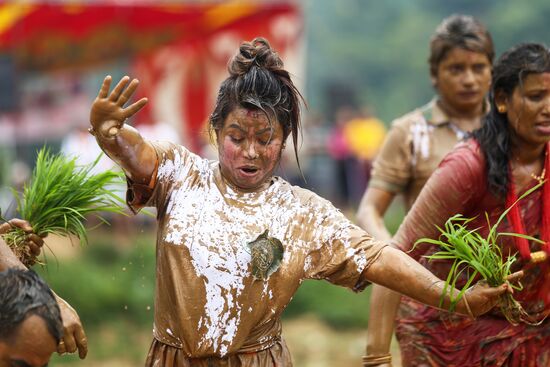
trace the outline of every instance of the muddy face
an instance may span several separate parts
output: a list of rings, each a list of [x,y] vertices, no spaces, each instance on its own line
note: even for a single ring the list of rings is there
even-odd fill
[[[550,73],[542,73],[538,74],[530,74],[525,77],[523,84],[515,88],[511,96],[507,97],[500,94],[497,100],[497,105],[506,107],[508,121],[513,132],[514,137],[527,144],[543,144],[550,141]]]
[[[276,120],[270,119],[261,111],[237,108],[228,115],[221,130],[217,133],[220,167],[223,177],[236,187],[244,191],[253,191],[261,188],[268,182],[280,160],[283,144],[283,130],[281,124]]]

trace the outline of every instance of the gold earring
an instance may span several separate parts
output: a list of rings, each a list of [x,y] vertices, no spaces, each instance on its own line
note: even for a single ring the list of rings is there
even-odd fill
[[[500,105],[499,107],[498,105],[498,109],[497,107],[499,113],[505,113],[506,111],[506,106]]]

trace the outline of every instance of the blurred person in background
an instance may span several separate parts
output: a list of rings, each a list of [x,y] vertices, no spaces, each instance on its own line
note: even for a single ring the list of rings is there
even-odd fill
[[[344,133],[347,122],[353,119],[357,116],[357,111],[352,106],[341,106],[336,110],[334,118],[334,124],[330,131],[327,141],[327,149],[330,156],[335,163],[335,182],[333,190],[332,200],[338,208],[347,209],[351,204],[350,200],[351,188],[355,166],[355,160],[350,149],[349,143]]]
[[[330,129],[323,115],[319,113],[309,111],[303,127],[303,135],[308,137],[306,140],[302,139],[302,143],[300,148],[300,163],[303,169],[305,178],[304,187],[314,192],[323,197],[330,197],[332,188],[330,184],[331,179],[334,175],[334,164],[327,151],[327,142]]]
[[[343,134],[350,152],[353,158],[348,169],[348,183],[350,199],[350,203],[355,210],[360,201],[369,180],[372,160],[378,152],[384,140],[386,130],[383,122],[374,116],[369,108],[365,107],[358,113],[356,117],[350,120],[345,124]]]
[[[357,223],[378,239],[387,240],[392,237],[385,226],[384,215],[396,195],[403,195],[406,209],[410,209],[425,183],[447,153],[470,132],[479,127],[487,109],[486,95],[491,84],[491,66],[494,56],[493,41],[485,26],[473,17],[464,15],[453,15],[441,21],[431,38],[429,64],[432,82],[437,94],[428,104],[409,113],[394,121],[381,150],[374,162],[368,187],[361,201],[357,214]],[[389,304],[393,292],[380,286],[374,286],[372,290],[367,343],[367,356],[371,356],[374,361],[382,355],[388,363],[372,364],[381,366],[390,365],[390,347],[395,315],[391,312],[385,312],[388,308],[397,309],[399,301]]]
[[[443,283],[407,255],[377,241],[346,218],[330,203],[307,190],[291,185],[273,173],[280,160],[288,136],[292,135],[296,157],[300,123],[300,96],[278,55],[263,37],[241,44],[237,53],[228,64],[229,76],[221,85],[209,125],[217,141],[218,161],[206,160],[175,144],[148,141],[125,122],[147,103],[146,97],[124,107],[136,90],[139,81],[124,77],[110,92],[111,78],[106,77],[90,111],[91,131],[105,152],[122,167],[128,178],[127,203],[134,212],[148,205],[157,208],[157,274],[153,339],[145,366],[177,367],[182,366],[292,366],[290,355],[281,334],[281,314],[304,279],[322,279],[359,291],[374,281],[433,305],[439,304]],[[507,283],[494,288],[476,284],[457,305],[460,313],[478,315],[488,311],[508,288]]]
[[[42,367],[47,366],[51,356],[57,349],[57,345],[61,341],[63,329],[59,306],[52,292],[43,280],[32,270],[10,268],[0,273],[0,367]]]
[[[75,310],[64,300],[52,292],[54,298],[57,303],[62,320],[61,329],[62,333],[57,338],[56,334],[52,334],[56,340],[56,349],[59,354],[79,352],[80,359],[85,359],[87,352],[87,340],[79,317]],[[22,229],[28,233],[28,238],[25,244],[33,256],[37,257],[40,253],[44,240],[37,235],[33,233],[32,228],[27,221],[19,219],[12,219],[7,222],[0,225],[0,273],[9,269],[18,269],[24,271],[28,269],[22,264],[2,238],[2,235],[6,233],[14,226]],[[2,319],[4,310],[0,307],[0,347],[0,357],[2,352],[1,340],[4,339],[1,335],[5,326],[6,328],[6,338],[9,333],[7,324],[16,320],[11,321]],[[40,345],[41,350],[40,355],[45,358],[46,353],[43,351],[50,349],[39,343],[46,342],[46,338],[39,333],[31,336],[36,339],[37,345]],[[15,297],[15,290],[10,291],[6,290],[1,296],[10,298]],[[17,344],[17,351],[21,347],[26,350],[32,341],[27,341],[23,344]],[[23,364],[17,364],[11,363],[6,366],[26,366]],[[37,364],[30,363],[29,366],[42,366],[45,364]],[[27,326],[35,325],[30,329],[35,329],[36,323],[36,321]],[[1,298],[0,302],[14,301]],[[22,293],[24,294],[32,295],[32,292]],[[10,328],[18,326],[16,325],[11,325]],[[0,359],[0,363],[4,360]]]

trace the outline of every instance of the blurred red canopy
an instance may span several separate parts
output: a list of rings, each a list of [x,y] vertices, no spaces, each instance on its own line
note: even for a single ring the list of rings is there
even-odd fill
[[[282,14],[292,14],[297,12],[296,6],[287,2],[249,2],[245,1],[170,3],[124,3],[118,2],[90,3],[73,1],[65,3],[44,3],[0,2],[0,53],[8,53],[12,55],[16,64],[20,70],[46,70],[87,66],[121,57],[143,55],[161,46],[176,43],[192,42],[225,29],[255,27],[260,23]]]
[[[127,58],[131,69],[129,74],[140,79],[140,86],[136,98],[148,96],[149,102],[133,121],[139,124],[154,124],[166,122],[175,127],[186,146],[198,152],[204,144],[204,125],[212,108],[219,84],[227,75],[226,63],[236,51],[240,42],[259,36],[266,37],[287,63],[295,64],[302,24],[300,11],[294,0],[250,1],[198,1],[178,3],[150,2],[87,2],[81,1],[42,3],[4,2],[0,1],[0,56],[8,54],[19,71],[35,71],[42,72],[88,68],[120,58]]]

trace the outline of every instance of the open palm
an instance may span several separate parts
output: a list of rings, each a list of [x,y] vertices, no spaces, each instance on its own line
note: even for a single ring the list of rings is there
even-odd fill
[[[142,108],[147,102],[147,98],[143,98],[127,107],[123,107],[133,95],[140,82],[136,79],[131,80],[128,76],[123,77],[109,94],[112,78],[108,75],[104,80],[97,97],[93,102],[90,114],[90,120],[93,130],[105,136],[113,135],[113,128],[116,131],[122,127],[126,119],[132,116]]]

